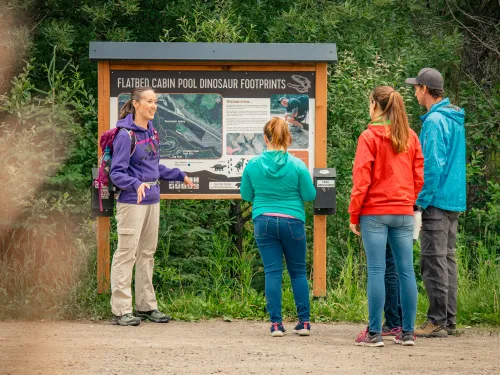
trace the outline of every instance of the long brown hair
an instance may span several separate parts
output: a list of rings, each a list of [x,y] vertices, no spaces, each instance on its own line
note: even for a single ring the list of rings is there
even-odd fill
[[[267,122],[264,128],[264,134],[270,143],[271,143],[279,149],[283,148],[286,152],[288,147],[292,142],[292,137],[288,126],[286,122],[282,119],[278,117],[274,117],[269,121]]]
[[[392,144],[393,150],[397,153],[406,152],[408,145],[410,131],[408,117],[406,113],[404,102],[402,97],[399,92],[390,86],[377,86],[370,95],[370,100],[375,101],[382,111],[381,118],[390,120],[390,134],[389,134]]]
[[[124,118],[129,114],[133,114],[134,119],[135,117],[135,109],[133,105],[133,101],[139,102],[142,97],[142,94],[146,91],[153,91],[155,90],[151,87],[136,87],[131,91],[130,98],[125,104],[121,107],[119,115],[119,119],[123,119]]]

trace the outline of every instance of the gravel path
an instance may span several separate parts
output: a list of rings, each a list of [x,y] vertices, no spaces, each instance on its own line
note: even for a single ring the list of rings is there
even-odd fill
[[[416,347],[403,347],[388,340],[384,348],[355,347],[354,339],[364,326],[349,324],[313,324],[311,337],[299,337],[291,333],[293,323],[285,324],[289,331],[283,338],[272,338],[268,333],[268,323],[239,321],[229,323],[220,321],[186,322],[173,322],[163,325],[148,323],[135,327],[118,327],[106,322],[82,322],[78,321],[36,322],[4,321],[0,323],[0,374],[225,374],[323,374],[330,373],[353,374],[500,374],[500,333],[483,330],[468,330],[460,336],[443,339],[418,339]]]

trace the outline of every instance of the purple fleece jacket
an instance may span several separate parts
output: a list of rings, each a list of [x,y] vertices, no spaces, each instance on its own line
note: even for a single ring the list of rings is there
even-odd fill
[[[159,163],[160,155],[159,144],[154,138],[152,122],[148,121],[148,130],[138,126],[133,122],[132,114],[128,114],[125,118],[118,121],[116,127],[133,130],[138,142],[151,138],[150,142],[137,144],[135,151],[130,157],[131,143],[131,139],[127,131],[121,129],[115,138],[113,145],[113,151],[110,175],[112,182],[122,190],[119,195],[118,202],[122,203],[137,204],[137,190],[142,182],[153,182],[159,179],[173,181],[183,181],[186,174],[177,168],[170,169]],[[160,198],[160,188],[158,184],[149,189],[145,189],[146,195],[140,204],[154,204],[159,202]]]

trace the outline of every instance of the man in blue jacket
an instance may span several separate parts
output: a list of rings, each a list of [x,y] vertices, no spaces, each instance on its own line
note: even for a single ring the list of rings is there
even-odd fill
[[[428,112],[421,117],[423,124],[420,137],[424,159],[424,185],[418,197],[416,204],[422,208],[421,257],[420,268],[430,304],[427,315],[427,319],[415,332],[416,336],[435,337],[445,337],[456,332],[457,292],[457,268],[455,249],[459,213],[466,210],[466,187],[464,110],[451,104],[449,98],[443,98],[444,79],[437,70],[430,68],[422,68],[416,78],[407,78],[406,83],[413,85],[418,103],[427,108]]]

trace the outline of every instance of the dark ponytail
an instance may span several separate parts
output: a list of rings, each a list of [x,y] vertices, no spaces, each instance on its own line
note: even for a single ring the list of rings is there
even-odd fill
[[[154,89],[150,87],[137,87],[132,90],[130,95],[130,99],[121,107],[119,115],[119,119],[123,119],[124,118],[129,114],[133,114],[134,119],[135,117],[135,109],[133,105],[133,101],[139,102],[142,98],[142,94],[146,91],[153,91],[154,93]]]
[[[408,117],[407,116],[403,99],[399,92],[390,86],[377,86],[371,93],[371,99],[375,101],[382,111],[382,118],[390,120],[390,137],[394,152],[399,153],[404,152],[408,149],[409,134],[410,134]]]

